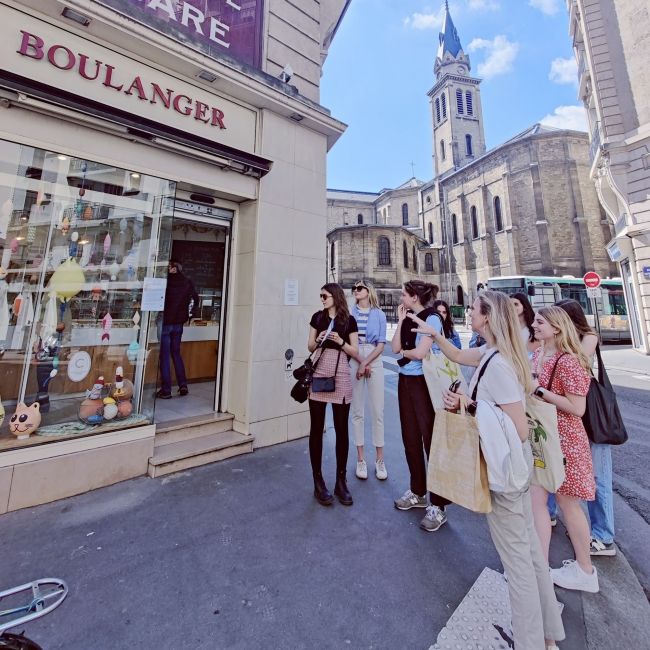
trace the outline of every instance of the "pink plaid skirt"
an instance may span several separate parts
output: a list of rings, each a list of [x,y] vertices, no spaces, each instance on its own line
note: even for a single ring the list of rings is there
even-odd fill
[[[318,364],[314,373],[314,377],[329,377],[333,376],[336,370],[335,391],[326,393],[322,392],[315,393],[310,391],[309,399],[316,401],[334,403],[340,404],[344,403],[349,404],[352,400],[352,390],[351,371],[348,358],[345,352],[341,352],[337,370],[337,358],[340,353],[336,350],[327,348],[322,350],[322,358],[317,356]]]

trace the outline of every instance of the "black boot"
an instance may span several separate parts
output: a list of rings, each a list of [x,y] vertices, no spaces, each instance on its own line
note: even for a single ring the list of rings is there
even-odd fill
[[[346,470],[337,471],[337,478],[334,493],[338,498],[341,504],[346,506],[350,506],[354,503],[351,495],[348,489],[346,481]]]
[[[332,505],[334,498],[327,488],[321,473],[314,475],[314,495],[318,502],[322,505],[327,506]]]

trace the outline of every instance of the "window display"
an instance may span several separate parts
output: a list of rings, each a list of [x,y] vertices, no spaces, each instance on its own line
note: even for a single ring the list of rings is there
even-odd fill
[[[159,252],[158,239],[162,207],[175,193],[175,183],[140,173],[0,140],[0,401],[6,412],[4,425],[0,416],[0,450],[150,423],[153,418],[155,376],[149,377],[144,367],[157,367],[157,350],[146,346],[147,331],[156,314],[141,313],[144,278],[165,278],[169,253]]]

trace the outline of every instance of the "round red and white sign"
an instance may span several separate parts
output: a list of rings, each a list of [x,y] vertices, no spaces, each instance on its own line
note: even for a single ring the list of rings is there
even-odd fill
[[[587,288],[596,288],[600,286],[601,282],[601,277],[595,272],[591,271],[584,274],[583,281]]]

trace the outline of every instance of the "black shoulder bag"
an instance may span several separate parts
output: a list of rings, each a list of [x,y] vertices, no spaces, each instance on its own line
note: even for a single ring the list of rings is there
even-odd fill
[[[590,440],[596,444],[620,445],[627,441],[628,435],[619,410],[615,393],[605,369],[598,344],[596,350],[598,362],[598,378],[592,376],[589,391],[586,398],[586,409],[582,419],[585,429]]]

